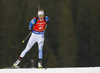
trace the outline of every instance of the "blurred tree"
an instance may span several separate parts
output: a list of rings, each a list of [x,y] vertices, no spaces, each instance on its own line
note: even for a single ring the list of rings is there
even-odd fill
[[[62,0],[60,3],[60,9],[61,7],[60,12],[61,15],[59,16],[60,20],[61,24],[60,22],[59,29],[59,40],[58,38],[59,42],[58,53],[58,57],[59,63],[58,64],[60,65],[57,65],[62,67],[63,65],[64,67],[69,66],[75,66],[76,64],[76,48],[77,50],[76,36],[74,30],[74,25],[72,19],[71,10],[71,6],[69,2],[71,1],[69,0],[64,0],[64,3]]]

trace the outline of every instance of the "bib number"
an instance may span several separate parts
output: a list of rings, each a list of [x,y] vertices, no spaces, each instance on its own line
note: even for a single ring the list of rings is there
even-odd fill
[[[44,28],[43,27],[39,27],[40,30]]]

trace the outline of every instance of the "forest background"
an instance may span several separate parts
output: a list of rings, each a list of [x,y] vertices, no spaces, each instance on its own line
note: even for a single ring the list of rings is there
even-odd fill
[[[28,29],[29,23],[33,17],[37,16],[38,7],[38,3],[41,3],[41,8],[45,10],[45,15],[49,16],[50,22],[47,27],[45,34],[45,38],[43,58],[43,66],[46,67],[83,67],[100,66],[100,0],[0,0],[0,68],[7,67],[11,66],[18,58],[18,57],[20,54],[24,49],[26,45],[28,40],[23,44],[21,41],[28,35],[29,31]],[[21,67],[31,67],[32,63],[31,65],[32,58],[34,61],[34,67],[37,67],[38,57],[38,47],[37,42],[25,56],[20,64]]]

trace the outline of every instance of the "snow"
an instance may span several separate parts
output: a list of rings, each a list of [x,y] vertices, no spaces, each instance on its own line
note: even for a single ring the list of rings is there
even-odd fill
[[[82,67],[76,68],[72,67],[74,68],[48,68],[46,69],[42,68],[44,69],[32,68],[27,68],[13,69],[0,69],[0,73],[100,73],[100,67]]]

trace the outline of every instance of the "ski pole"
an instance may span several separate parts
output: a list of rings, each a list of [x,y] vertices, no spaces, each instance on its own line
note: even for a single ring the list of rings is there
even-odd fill
[[[23,44],[27,39],[31,34],[32,32],[32,30],[22,42]]]

